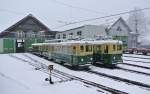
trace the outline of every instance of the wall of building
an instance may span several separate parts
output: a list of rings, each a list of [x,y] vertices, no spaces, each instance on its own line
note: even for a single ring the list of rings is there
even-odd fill
[[[90,25],[86,25],[84,26],[72,29],[66,31],[60,32],[56,34],[56,38],[59,39],[59,38],[62,39],[64,38],[63,35],[66,34],[66,38],[73,37],[80,37],[85,39],[86,38],[95,38],[97,35],[102,36],[106,36],[106,34],[105,27],[103,26]]]
[[[118,21],[116,24],[111,27],[109,31],[109,35],[114,36],[128,36],[129,32],[130,31],[126,28],[128,27],[124,27],[126,26],[121,22],[123,21]]]
[[[107,35],[105,29],[105,27],[103,26],[90,25],[86,25],[88,26],[85,26],[85,32],[83,32],[84,39],[85,38],[95,38],[97,36],[106,36]]]
[[[122,41],[125,48],[128,48],[126,47],[131,48],[136,47],[136,41],[135,37],[136,39],[135,34],[132,34],[128,27],[124,24],[127,24],[120,20],[114,24],[109,30],[109,34],[111,37],[112,35],[114,39],[121,40]]]

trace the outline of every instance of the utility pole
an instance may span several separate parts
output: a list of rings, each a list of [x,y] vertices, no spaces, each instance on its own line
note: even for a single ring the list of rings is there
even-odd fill
[[[135,33],[136,38],[135,47],[138,47],[138,32],[139,34],[138,29],[138,21],[137,14],[138,16],[137,11],[135,8],[135,31],[136,35]]]

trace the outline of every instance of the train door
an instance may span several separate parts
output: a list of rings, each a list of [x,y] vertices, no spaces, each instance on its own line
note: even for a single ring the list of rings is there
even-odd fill
[[[94,45],[93,48],[93,63],[99,62],[103,61],[100,59],[102,58],[101,54],[102,52],[101,45]]]
[[[16,51],[17,53],[24,52],[24,40],[20,39],[18,40],[16,40]]]
[[[108,49],[109,51],[108,46],[109,45],[106,45],[104,51],[104,53],[108,54]]]

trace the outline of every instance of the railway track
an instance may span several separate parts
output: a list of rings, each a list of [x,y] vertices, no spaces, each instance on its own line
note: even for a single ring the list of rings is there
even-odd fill
[[[115,76],[109,75],[110,74],[101,73],[96,71],[88,70],[89,71],[84,71],[86,72],[95,74],[101,76],[110,78],[116,80],[128,83],[139,86],[147,88],[150,88],[150,85],[146,84],[140,82],[134,81],[127,79]],[[146,75],[150,76],[150,74],[138,71],[127,69],[119,67],[117,67],[118,69],[130,72],[135,73]],[[22,54],[27,57],[33,61],[35,62],[39,62],[40,64],[40,62],[32,58],[25,54]]]
[[[127,79],[115,76],[103,73],[91,70],[87,71],[89,73],[97,74],[97,75],[111,78],[112,79],[124,82],[128,83],[139,86],[148,88],[149,89],[150,89],[150,85],[146,84],[140,82],[134,81]]]
[[[146,63],[150,63],[150,62],[142,61],[138,60],[134,60],[124,59],[122,60],[127,61],[137,62]]]
[[[122,70],[134,73],[140,74],[148,76],[150,76],[150,73],[143,72],[130,69],[119,67],[118,66],[115,68]]]
[[[24,62],[26,62],[30,65],[35,67],[35,71],[36,70],[40,71],[49,75],[48,68],[45,64],[40,63],[40,64],[33,63],[27,60],[21,58],[14,55],[9,55],[10,57],[20,60]],[[73,79],[67,77],[63,75],[61,75],[57,73],[52,72],[52,76],[53,76],[60,79],[61,80],[56,82],[58,83],[65,82],[73,80]]]
[[[126,63],[119,63],[119,64],[131,66],[140,68],[149,69],[150,69],[150,67],[149,67],[138,65]]]
[[[85,79],[75,76],[62,72],[56,69],[55,70],[54,68],[53,73],[57,73],[65,77],[70,78],[70,80],[75,80],[85,83],[85,84],[93,86],[107,91],[113,94],[128,94],[128,93],[118,90],[105,86],[91,81]],[[24,62],[26,62],[35,67],[40,67],[38,66],[37,65],[37,64],[34,65],[35,62],[36,63],[41,64],[43,65],[39,65],[42,66],[40,70],[41,71],[45,69],[48,71],[47,68],[48,70],[47,66],[48,67],[47,65],[42,63],[37,60],[34,59],[29,56],[24,54],[24,56],[28,57],[31,61],[32,60],[34,63],[32,63],[32,62],[29,61],[18,57],[13,55],[9,55],[14,58],[15,58]],[[46,73],[48,72],[43,72]]]
[[[150,61],[146,61],[136,60],[126,59],[122,59],[125,61],[140,62],[145,63],[150,63]],[[150,60],[150,58],[144,57],[132,56],[122,56],[124,57],[128,57],[133,58],[142,59],[145,60],[143,59],[147,60]]]
[[[142,57],[134,56],[122,56],[125,57],[137,58],[142,59],[146,59],[150,60],[150,58],[146,57]]]

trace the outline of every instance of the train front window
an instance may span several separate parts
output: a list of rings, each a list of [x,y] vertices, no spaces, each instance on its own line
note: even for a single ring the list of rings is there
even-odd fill
[[[90,45],[86,45],[86,52],[91,52],[92,51],[92,47]]]

